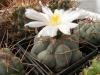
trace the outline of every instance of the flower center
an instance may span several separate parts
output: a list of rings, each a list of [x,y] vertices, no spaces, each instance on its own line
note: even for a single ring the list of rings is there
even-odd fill
[[[60,19],[59,15],[54,15],[56,14],[52,15],[50,20],[50,24],[56,26],[54,25],[58,25],[60,21]]]

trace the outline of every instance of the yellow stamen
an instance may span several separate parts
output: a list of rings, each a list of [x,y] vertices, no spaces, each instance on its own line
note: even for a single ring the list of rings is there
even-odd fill
[[[59,15],[53,15],[50,20],[50,24],[56,26],[54,25],[58,25],[60,19]]]

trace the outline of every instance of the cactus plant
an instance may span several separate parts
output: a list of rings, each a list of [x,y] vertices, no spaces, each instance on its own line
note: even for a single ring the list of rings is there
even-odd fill
[[[32,49],[31,52],[32,55],[36,55],[36,58],[41,62],[44,64],[45,64],[50,68],[54,70],[56,72],[58,72],[62,70],[63,69],[65,69],[63,68],[70,65],[70,64],[75,62],[81,58],[82,58],[82,53],[77,49],[79,48],[78,44],[77,44],[69,39],[65,38],[62,36],[61,38],[57,39],[52,39],[49,37],[45,39],[45,36],[43,39],[42,37],[38,38],[36,36],[35,40],[36,38],[39,40],[36,40]],[[43,43],[36,43],[36,41],[39,42],[41,41]],[[45,41],[48,41],[48,43],[43,42]]]
[[[20,58],[18,58],[14,56],[13,55],[10,51],[10,49],[8,48],[1,48],[0,51],[0,75],[25,75],[25,72],[22,64],[19,59]]]
[[[14,24],[14,26],[18,27],[16,29],[20,32],[24,30],[25,19],[24,15],[25,11],[25,8],[23,7],[19,7],[21,8],[15,8],[15,11],[11,14],[13,15],[12,20]]]
[[[99,38],[100,40],[100,23],[98,22],[87,23],[85,22],[79,22],[79,26],[76,30],[75,33],[76,34],[76,32],[78,36],[80,38],[78,39],[83,39],[88,41],[96,45],[99,45],[100,43]],[[74,38],[76,36],[77,37],[76,35],[74,35]]]
[[[92,59],[92,66],[97,74],[100,74],[100,60],[98,60],[94,59],[93,61]]]
[[[96,55],[98,56],[92,60],[92,65],[91,63],[90,67],[86,68],[83,70],[83,74],[81,75],[99,75],[100,73],[100,55]]]
[[[18,1],[14,0],[12,2],[13,5],[14,3],[13,8],[14,10],[12,14],[14,24],[17,25],[19,31],[23,31],[24,29],[24,24],[29,21],[32,21],[29,19],[25,18],[24,13],[25,13],[25,9],[28,8],[32,7],[32,8],[36,9],[36,6],[39,6],[38,1],[38,0],[33,1],[35,0],[26,0],[28,1],[24,0],[16,0]]]
[[[94,72],[92,67],[87,68],[89,69],[84,69],[84,75],[96,75],[96,73]]]

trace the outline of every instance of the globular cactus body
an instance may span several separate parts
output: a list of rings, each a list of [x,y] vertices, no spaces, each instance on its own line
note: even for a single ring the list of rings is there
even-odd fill
[[[96,73],[100,74],[100,60],[95,60],[95,58],[92,62],[92,66],[94,69]]]
[[[94,59],[92,61],[92,65],[91,63],[90,67],[84,69],[83,71],[83,75],[99,75],[100,73],[100,55],[99,55]]]
[[[79,38],[80,39],[86,40],[96,45],[99,45],[100,43],[100,23],[99,22],[95,22],[91,23],[80,22],[79,25],[80,26],[76,29],[75,33],[79,33],[75,36],[77,36],[78,34]]]
[[[13,55],[10,51],[10,49],[8,48],[4,48],[0,49],[0,75],[25,75],[25,72],[22,64],[19,59],[20,58],[18,58],[14,56]]]
[[[92,67],[89,67],[89,69],[84,69],[84,75],[95,75],[97,74],[93,71]]]
[[[68,40],[67,38],[65,39],[62,36],[61,38],[55,40],[55,39],[50,39],[50,37],[48,37],[48,39],[45,36],[43,39],[42,37],[40,39],[38,39],[38,41],[35,41],[33,48],[32,48],[31,53],[33,55],[36,54],[36,50],[38,53],[36,56],[38,60],[40,60],[40,62],[41,62],[47,65],[49,68],[53,69],[55,72],[61,71],[64,68],[70,65],[71,63],[75,62],[81,58],[82,58],[82,53],[78,50],[79,48],[78,44],[75,43],[76,43],[70,40]],[[44,49],[43,49],[43,46],[41,46],[41,44],[35,42],[42,41],[42,42],[47,39],[48,40],[48,43],[44,43],[48,45],[45,45]],[[74,49],[75,49],[75,52],[74,52]],[[77,53],[78,53],[78,56],[77,56]],[[44,44],[43,42],[42,45]],[[39,45],[37,46],[37,44]],[[38,47],[40,47],[38,48]],[[74,61],[72,62],[72,61]],[[38,50],[38,51],[37,50]],[[71,63],[70,62],[71,62]]]

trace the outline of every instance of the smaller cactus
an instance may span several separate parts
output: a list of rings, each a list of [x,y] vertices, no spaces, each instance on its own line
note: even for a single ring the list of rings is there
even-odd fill
[[[95,75],[97,74],[93,71],[93,67],[89,67],[88,69],[84,69],[84,75]]]
[[[18,27],[16,29],[21,32],[21,30],[22,32],[24,27],[25,21],[25,16],[24,15],[25,11],[25,7],[21,7],[19,8],[15,8],[15,10],[12,14],[12,20],[14,24],[14,26]]]
[[[78,33],[76,36],[76,38],[78,34],[79,38],[79,39],[83,39],[88,41],[96,45],[99,45],[100,43],[100,39],[99,41],[100,37],[100,22],[84,23],[86,22],[79,22],[79,27],[76,29],[75,34]]]
[[[19,59],[20,58],[18,58],[14,56],[13,55],[10,51],[10,49],[8,48],[1,48],[0,51],[0,75],[25,75],[25,72],[22,64]]]
[[[97,74],[100,74],[100,60],[98,60],[94,59],[92,62],[92,66]]]
[[[100,56],[100,55],[98,55],[97,57],[97,58],[93,59],[92,62],[91,66],[87,68],[86,67],[83,71],[83,75],[96,75],[100,74],[100,57],[99,58],[98,60],[98,57],[98,56]]]

